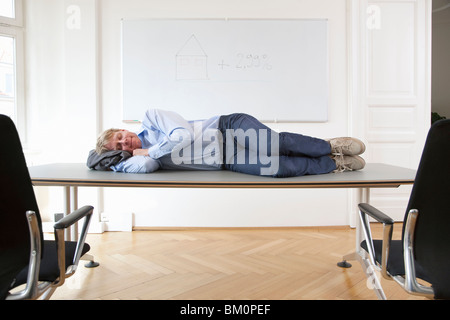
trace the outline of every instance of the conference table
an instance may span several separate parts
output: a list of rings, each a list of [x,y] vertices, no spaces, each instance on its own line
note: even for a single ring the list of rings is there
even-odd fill
[[[78,187],[132,187],[155,188],[286,188],[354,188],[358,190],[358,202],[370,203],[370,188],[397,188],[402,185],[410,185],[414,183],[416,171],[411,169],[379,163],[368,163],[363,170],[358,171],[285,178],[275,178],[249,175],[222,170],[216,171],[173,171],[163,170],[148,174],[136,174],[107,171],[100,171],[90,170],[84,163],[56,163],[29,167],[30,176],[34,186],[59,186],[64,187],[65,207],[65,213],[67,214],[78,208]],[[354,253],[343,257],[343,262],[350,260],[358,260],[358,255],[362,255],[360,244],[363,237],[360,222],[357,218],[355,222],[356,234],[356,249]],[[65,237],[74,240],[78,236],[76,227]]]

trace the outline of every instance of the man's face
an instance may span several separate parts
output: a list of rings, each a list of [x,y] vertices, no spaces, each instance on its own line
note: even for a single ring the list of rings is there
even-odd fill
[[[142,145],[140,140],[136,134],[127,130],[122,129],[122,130],[115,132],[109,142],[105,145],[108,150],[121,150],[126,151],[132,154],[134,149],[141,149]]]

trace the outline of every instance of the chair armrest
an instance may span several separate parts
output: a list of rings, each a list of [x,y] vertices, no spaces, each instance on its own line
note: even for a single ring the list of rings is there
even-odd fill
[[[37,216],[34,211],[27,211],[26,214],[30,232],[30,246],[31,252],[30,257],[30,261],[28,269],[28,277],[26,287],[18,293],[11,294],[7,296],[7,300],[37,299],[40,296],[51,286],[59,286],[63,284],[66,278],[72,275],[75,271],[81,255],[81,250],[84,244],[93,210],[93,206],[85,206],[73,212],[60,220],[54,225],[55,233],[55,240],[57,244],[57,254],[58,264],[60,271],[59,280],[53,283],[45,282],[39,283],[39,275],[41,259],[42,246],[40,234],[40,230]],[[65,265],[65,250],[64,229],[71,226],[84,217],[86,217],[81,234],[78,242],[73,261],[73,268],[66,274]]]
[[[358,205],[360,211],[368,215],[377,221],[386,225],[386,224],[390,225],[394,224],[394,220],[379,210],[374,207],[370,205],[365,203],[362,203]]]
[[[67,215],[54,224],[54,229],[65,229],[76,223],[78,221],[88,215],[92,214],[94,208],[91,206],[85,206],[79,209],[78,209]]]
[[[28,272],[27,281],[24,289],[18,292],[9,294],[6,298],[8,300],[13,300],[36,299],[51,286],[45,282],[39,283],[39,276],[42,250],[41,235],[41,231],[40,229],[37,215],[35,211],[27,211],[26,214],[30,235],[30,258],[28,266]]]
[[[387,265],[392,237],[394,220],[379,210],[372,206],[365,203],[361,203],[357,206],[359,207],[360,218],[368,250],[370,260],[373,265],[377,265],[375,253],[371,231],[368,216],[383,224],[382,254],[380,267],[382,276],[387,279],[391,279],[387,271]]]
[[[74,211],[61,219],[54,225],[55,232],[55,240],[57,244],[57,253],[60,276],[58,282],[53,284],[57,286],[64,284],[66,278],[67,278],[74,274],[80,259],[83,246],[84,246],[92,214],[94,208],[91,206],[85,206]],[[72,267],[67,270],[65,268],[66,264],[65,259],[65,247],[64,230],[77,222],[84,217],[85,219],[80,236],[77,242],[75,253],[72,262]]]

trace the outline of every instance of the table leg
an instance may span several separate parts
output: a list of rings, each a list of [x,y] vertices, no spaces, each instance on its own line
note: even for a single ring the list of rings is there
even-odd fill
[[[78,209],[78,188],[75,186],[71,186],[70,188],[71,208],[71,212],[72,212]],[[78,231],[78,222],[76,222],[71,228],[71,241],[78,241],[79,236]]]
[[[362,241],[364,240],[364,234],[363,232],[360,218],[357,215],[356,224],[356,241],[355,245],[356,251],[361,257],[363,254],[361,246],[360,246]],[[370,188],[361,188],[363,189],[359,189],[359,199],[358,203],[370,203]]]
[[[364,237],[361,224],[359,217],[358,216],[355,222],[356,227],[355,246],[355,251],[347,255],[343,256],[343,260],[337,263],[338,266],[344,268],[350,268],[352,265],[347,261],[355,261],[359,259],[363,254],[361,250],[360,244]],[[358,191],[358,203],[369,203],[370,199],[370,188],[359,188]]]
[[[64,189],[64,195],[65,209],[64,214],[67,215],[74,211],[78,209],[78,191],[76,186],[65,186]],[[76,223],[69,229],[68,227],[65,231],[65,240],[68,241],[78,241],[78,223]]]
[[[65,186],[64,194],[65,210],[65,215],[66,215],[78,209],[78,186]],[[78,241],[79,237],[78,230],[78,222],[71,227],[65,230],[65,241]],[[86,268],[93,268],[99,266],[99,263],[94,261],[94,255],[86,254],[79,259],[89,261],[85,265]]]
[[[64,189],[64,202],[65,206],[64,213],[65,216],[71,213],[71,203],[70,186],[65,186]],[[71,229],[67,228],[65,230],[65,234],[64,236],[66,241],[72,240],[71,239]]]

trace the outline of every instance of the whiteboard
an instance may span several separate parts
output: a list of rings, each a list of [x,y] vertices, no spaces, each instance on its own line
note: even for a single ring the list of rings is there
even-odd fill
[[[122,20],[122,86],[123,120],[140,121],[148,108],[156,108],[176,111],[189,121],[237,112],[248,113],[263,121],[294,122],[326,122],[328,113],[328,21],[324,20],[200,19],[154,19],[150,20]]]

